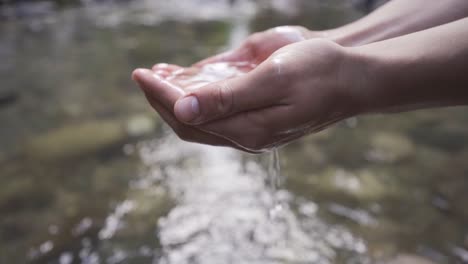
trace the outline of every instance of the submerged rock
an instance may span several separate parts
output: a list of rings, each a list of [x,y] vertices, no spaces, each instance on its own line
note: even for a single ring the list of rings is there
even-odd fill
[[[121,142],[127,138],[127,134],[122,124],[118,122],[110,121],[91,121],[78,124],[70,125],[58,128],[42,135],[35,137],[26,144],[25,151],[27,156],[33,159],[52,161],[56,159],[63,159],[81,156],[95,152],[111,146]]]
[[[385,197],[394,195],[396,194],[395,189],[388,181],[388,176],[383,172],[371,170],[363,170],[351,171],[335,167],[331,167],[326,169],[321,173],[312,176],[307,179],[305,183],[309,184],[318,192],[330,194],[345,194],[356,199],[363,200],[377,200]]]
[[[406,137],[400,134],[384,132],[375,134],[371,139],[371,144],[372,148],[367,155],[368,159],[377,161],[386,162],[395,162],[406,158],[410,156],[414,151],[414,146],[412,142]]]
[[[14,181],[10,181],[2,184],[2,190],[0,193],[0,212],[7,212],[11,214],[20,210],[37,208],[41,208],[50,201],[50,195],[41,192],[37,187],[37,182],[30,178],[21,178]]]
[[[154,131],[157,124],[155,118],[151,118],[146,115],[136,115],[126,120],[119,120],[89,121],[76,124],[68,125],[49,131],[46,133],[35,137],[25,144],[24,149],[25,154],[31,159],[43,161],[51,161],[79,157],[98,152],[123,143],[133,138],[149,134]]]
[[[435,264],[435,262],[419,256],[410,254],[402,254],[400,255],[399,255],[394,259],[387,263],[388,264]]]
[[[467,138],[468,129],[463,122],[436,122],[428,122],[419,126],[413,127],[409,132],[414,141],[435,148],[445,151],[450,152],[456,152],[462,150],[468,146],[468,136]]]
[[[141,115],[136,115],[131,117],[127,122],[126,126],[126,130],[129,135],[134,137],[141,136],[151,133],[155,129],[157,124],[156,119],[155,117],[147,116],[149,115],[139,114]]]

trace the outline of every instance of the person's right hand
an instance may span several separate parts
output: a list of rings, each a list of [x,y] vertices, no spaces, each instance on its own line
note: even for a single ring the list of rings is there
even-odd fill
[[[318,31],[311,31],[304,27],[300,26],[280,26],[262,32],[258,32],[251,35],[243,41],[241,45],[235,49],[205,59],[193,65],[193,66],[198,67],[208,64],[222,62],[248,62],[257,65],[261,63],[277,50],[287,45],[297,42],[313,38],[320,38],[324,35]]]
[[[281,145],[309,133],[318,131],[342,119],[358,114],[361,110],[360,100],[364,71],[356,54],[330,40],[314,39],[291,44],[279,49],[255,68],[241,75],[207,83],[201,86],[191,87],[193,82],[185,82],[197,68],[184,68],[188,75],[140,70],[134,71],[134,79],[138,82],[150,101],[159,102],[172,115],[173,124],[169,123],[181,138],[190,141],[214,145],[230,145],[251,152],[257,152]],[[160,109],[154,108],[161,113]]]
[[[232,50],[205,59],[195,64],[185,72],[183,76],[187,74],[194,74],[200,70],[204,65],[222,62],[249,65],[249,67],[255,67],[263,62],[272,54],[279,49],[290,44],[313,38],[319,38],[324,37],[320,32],[310,31],[304,27],[298,26],[280,26],[262,32],[258,32],[251,35],[242,42],[240,46]],[[176,100],[184,94],[183,90],[177,88],[178,84],[172,84],[165,82],[167,86],[171,86],[173,89],[166,89],[166,93],[161,93],[157,95],[153,95],[153,90],[149,88],[153,86],[154,79],[150,78],[143,78],[151,76],[148,70],[147,74],[134,74],[134,79],[138,81],[151,105],[183,140],[221,146],[228,146],[241,149],[248,152],[257,152],[243,148],[224,138],[216,136],[201,130],[196,127],[185,124],[176,119],[172,111]],[[163,63],[158,63],[152,67],[152,71],[163,78],[185,68],[175,65],[170,65]],[[163,86],[164,81],[159,81],[159,85]]]

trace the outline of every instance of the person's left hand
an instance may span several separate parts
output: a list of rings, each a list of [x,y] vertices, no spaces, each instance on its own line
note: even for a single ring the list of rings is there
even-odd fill
[[[144,93],[146,98],[152,107],[158,112],[161,117],[173,130],[181,140],[217,146],[224,146],[236,148],[248,152],[252,152],[239,147],[235,144],[227,139],[210,134],[190,125],[185,124],[176,119],[173,111],[174,103],[185,94],[184,90],[178,86],[177,80],[167,81],[167,78],[175,72],[179,72],[178,79],[185,79],[196,74],[199,69],[195,68],[185,68],[175,65],[161,63],[154,66],[153,70],[145,69],[137,69],[132,73],[132,77],[139,85]]]
[[[363,78],[356,72],[356,57],[346,49],[330,41],[316,39],[291,44],[278,50],[256,68],[245,70],[245,74],[227,78],[223,80],[204,84],[196,84],[194,88],[192,82],[184,82],[196,75],[199,69],[190,68],[185,70],[188,74],[174,75],[174,71],[180,70],[178,66],[166,66],[166,70],[158,69],[157,73],[147,70],[135,70],[133,77],[138,82],[157,111],[162,115],[171,118],[168,122],[182,139],[213,145],[228,145],[252,152],[256,152],[283,144],[311,132],[317,131],[344,118],[357,114],[360,110],[359,100],[356,96],[356,86],[362,83]]]
[[[314,38],[325,38],[326,34],[321,31],[313,31],[301,26],[279,26],[263,31],[254,33],[248,36],[237,48],[212,56],[194,64],[193,66],[198,67],[208,64],[223,62],[246,62],[257,65],[264,61],[276,51],[281,48],[290,44]]]

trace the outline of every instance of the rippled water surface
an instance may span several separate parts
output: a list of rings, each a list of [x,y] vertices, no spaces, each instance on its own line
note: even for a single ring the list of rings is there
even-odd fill
[[[251,32],[286,24],[299,24],[317,29],[339,25],[364,15],[348,1],[308,1],[304,0],[248,1],[152,1],[136,0],[118,3],[93,4],[87,1],[78,6],[57,7],[49,2],[0,7],[0,143],[0,263],[157,263],[166,264],[201,263],[205,264],[240,263],[388,263],[468,263],[468,113],[466,107],[422,111],[384,116],[375,115],[349,119],[321,133],[309,136],[280,149],[281,187],[274,189],[269,178],[278,171],[270,168],[270,155],[247,155],[231,149],[209,147],[180,141],[152,110],[130,79],[132,68],[166,62],[188,65],[202,58],[236,45]],[[271,214],[278,204],[281,208]]]

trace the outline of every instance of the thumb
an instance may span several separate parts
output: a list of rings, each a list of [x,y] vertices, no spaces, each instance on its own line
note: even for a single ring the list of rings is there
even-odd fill
[[[174,110],[175,115],[179,121],[191,124],[201,124],[210,121],[223,118],[237,113],[266,107],[278,104],[284,95],[286,89],[281,89],[282,82],[278,80],[277,74],[272,74],[272,71],[264,70],[259,67],[244,75],[213,83],[207,85],[192,91],[188,91],[186,95],[182,97],[175,103]]]

